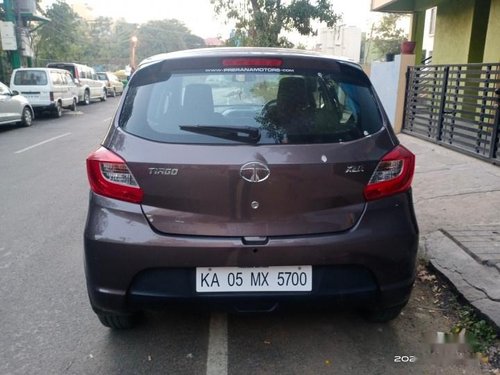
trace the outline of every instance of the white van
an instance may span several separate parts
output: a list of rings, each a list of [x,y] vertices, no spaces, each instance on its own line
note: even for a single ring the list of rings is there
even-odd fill
[[[17,91],[27,98],[35,112],[50,112],[55,117],[62,117],[62,108],[68,108],[75,112],[78,99],[78,89],[70,73],[65,70],[49,68],[21,68],[14,70],[11,77],[10,88]]]
[[[94,69],[86,65],[74,63],[48,63],[47,67],[62,69],[69,71],[73,77],[78,87],[78,97],[80,102],[86,105],[90,104],[90,100],[98,100],[105,101],[107,98],[106,88],[104,82],[99,80]]]

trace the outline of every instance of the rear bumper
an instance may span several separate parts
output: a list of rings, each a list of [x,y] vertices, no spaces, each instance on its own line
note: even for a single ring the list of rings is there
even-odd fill
[[[241,306],[258,302],[267,306],[275,304],[312,304],[327,305],[331,302],[375,308],[403,304],[408,300],[415,275],[415,266],[418,243],[418,229],[411,200],[410,192],[366,204],[365,211],[356,225],[347,232],[329,234],[270,238],[265,245],[245,245],[239,237],[233,238],[189,236],[170,236],[157,233],[150,227],[141,210],[140,206],[101,197],[91,193],[90,208],[84,237],[85,253],[85,266],[89,296],[93,308],[101,311],[124,312],[138,310],[144,307],[177,303],[225,304],[241,310]],[[240,266],[249,267],[291,265],[313,265],[313,288],[311,292],[219,293],[196,293],[195,288],[195,267]]]
[[[400,283],[386,286],[382,294],[378,288],[377,283],[370,271],[366,268],[354,266],[314,266],[313,271],[313,284],[311,292],[307,292],[225,293],[196,293],[195,288],[195,268],[181,268],[173,269],[167,268],[144,271],[137,276],[132,283],[127,295],[127,307],[131,310],[138,310],[145,307],[153,308],[164,306],[167,301],[169,306],[175,305],[190,306],[198,308],[222,309],[228,311],[270,311],[278,308],[289,307],[303,309],[308,309],[344,306],[370,307],[399,305],[406,302],[412,289],[413,277]]]

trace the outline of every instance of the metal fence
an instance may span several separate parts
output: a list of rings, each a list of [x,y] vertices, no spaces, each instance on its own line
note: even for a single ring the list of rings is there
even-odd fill
[[[500,108],[500,63],[493,64],[428,65],[409,67],[407,73],[407,84],[403,132],[431,140],[454,149],[488,160],[496,164],[500,163],[499,136]]]

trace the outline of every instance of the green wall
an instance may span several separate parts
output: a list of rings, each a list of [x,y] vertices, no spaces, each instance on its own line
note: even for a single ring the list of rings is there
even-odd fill
[[[500,0],[398,0],[380,8],[384,11],[408,11],[414,13],[414,22],[412,32],[412,38],[417,42],[416,55],[417,64],[421,62],[424,25],[424,10],[437,4],[436,27],[432,60],[432,64],[460,64],[490,62],[500,62]]]
[[[487,31],[490,10],[491,4],[491,0],[476,0],[473,20],[471,37],[469,45],[470,45],[469,50],[468,63],[479,63],[483,62],[486,35]]]
[[[437,10],[436,25],[433,58],[432,64],[455,64],[468,63],[469,50],[471,35],[474,12],[475,0],[449,0],[440,3]]]
[[[500,62],[500,0],[492,0],[491,5],[488,25],[488,29],[486,39],[484,53],[483,62],[490,63],[496,63]]]
[[[415,65],[420,65],[423,58],[423,40],[425,24],[425,11],[416,11],[413,15],[413,20],[411,36],[411,40],[416,41],[415,56],[416,54],[415,61]]]

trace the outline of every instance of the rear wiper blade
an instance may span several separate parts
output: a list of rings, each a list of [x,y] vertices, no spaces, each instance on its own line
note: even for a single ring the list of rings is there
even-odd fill
[[[229,126],[220,126],[198,125],[182,125],[178,127],[183,130],[200,134],[208,135],[225,139],[243,142],[253,143],[257,143],[260,139],[261,135],[259,129],[254,127],[248,126],[235,127]]]

